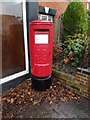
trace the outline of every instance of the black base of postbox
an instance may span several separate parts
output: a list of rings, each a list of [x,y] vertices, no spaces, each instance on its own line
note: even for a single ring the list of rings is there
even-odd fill
[[[52,84],[51,75],[47,76],[49,77],[40,78],[32,75],[32,89],[34,89],[40,91],[46,91],[44,90],[49,89],[50,85]]]

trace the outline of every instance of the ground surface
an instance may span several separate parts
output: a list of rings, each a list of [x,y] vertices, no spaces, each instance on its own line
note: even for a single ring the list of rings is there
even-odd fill
[[[84,99],[81,99],[76,102],[75,100],[74,100],[66,102],[61,102],[61,100],[58,104],[52,103],[51,105],[44,102],[40,105],[32,105],[28,106],[28,108],[24,111],[26,112],[23,112],[21,116],[17,116],[17,118],[90,118],[89,110],[90,111],[88,104],[88,101]]]
[[[5,118],[89,118],[89,105],[88,103],[89,101],[83,98],[82,98],[68,89],[59,82],[56,78],[52,78],[52,84],[50,87],[50,88],[43,92],[39,92],[34,90],[32,90],[31,85],[31,79],[27,80],[21,84],[16,87],[17,88],[12,88],[4,92],[2,96],[2,117]]]

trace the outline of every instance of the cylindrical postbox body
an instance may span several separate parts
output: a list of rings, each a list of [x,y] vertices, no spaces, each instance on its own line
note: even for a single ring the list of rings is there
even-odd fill
[[[52,48],[53,40],[53,23],[48,21],[38,20],[34,20],[36,21],[30,22],[29,26],[30,38],[30,50],[31,66],[32,82],[32,87],[38,90],[44,90],[50,86],[51,82],[52,66],[52,54],[53,46]]]

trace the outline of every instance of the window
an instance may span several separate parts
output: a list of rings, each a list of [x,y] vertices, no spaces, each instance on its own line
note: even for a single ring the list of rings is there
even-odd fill
[[[87,7],[87,9],[90,13],[90,0],[88,0]]]
[[[47,20],[47,16],[43,16],[42,14],[42,20]]]
[[[90,1],[88,4],[88,9],[90,12]]]
[[[53,22],[53,16],[41,14],[39,14],[38,17],[38,19],[40,19],[48,21]]]
[[[53,17],[52,16],[48,16],[48,21],[54,22],[53,21]]]
[[[2,21],[1,25],[0,23],[0,28],[2,28],[0,34],[0,38],[3,38],[1,39],[2,45],[0,48],[2,47],[2,53],[0,57],[1,60],[2,58],[2,66],[0,66],[0,67],[2,74],[0,74],[0,84],[10,81],[14,79],[22,76],[28,73],[29,73],[28,62],[28,53],[27,40],[27,36],[26,19],[26,5],[25,0],[22,1],[24,2],[19,2],[15,1],[17,2],[5,2],[0,3],[0,8],[2,7],[2,9],[0,9],[0,21],[1,19]]]

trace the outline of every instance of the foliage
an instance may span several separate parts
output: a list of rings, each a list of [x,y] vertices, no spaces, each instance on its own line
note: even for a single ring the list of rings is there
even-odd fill
[[[77,69],[77,67],[81,67],[86,68],[88,67],[88,44],[87,40],[89,40],[90,42],[90,29],[89,29],[88,28],[88,22],[90,22],[90,18],[88,21],[88,13],[85,8],[82,2],[70,2],[70,3],[67,8],[64,14],[63,19],[63,28],[64,36],[64,40],[62,44],[58,44],[54,43],[53,54],[53,61],[59,70],[62,69],[66,70],[67,65],[69,65],[69,69],[71,67]],[[59,49],[59,47],[62,48],[64,49]],[[90,28],[90,25],[89,27]]]
[[[80,34],[84,36],[82,37],[85,37],[88,29],[88,15],[83,3],[81,2],[70,2],[70,3],[67,8],[65,12],[63,18],[63,22],[64,34],[65,40],[67,36],[67,35],[71,35],[74,36],[76,34]]]
[[[63,58],[62,54],[63,52],[63,48],[59,45],[61,44],[57,44],[54,40],[53,45],[53,62],[57,61],[58,60]]]
[[[88,34],[87,32],[89,42],[90,44],[90,10],[88,13],[89,18],[88,16]]]
[[[87,38],[88,42],[88,53],[90,56],[90,11],[88,11],[88,17],[89,15],[88,20],[88,31],[87,35],[88,39]],[[90,67],[90,57],[88,55],[88,67]]]
[[[65,47],[64,45],[64,56],[65,60],[67,57],[69,62],[71,61],[72,66],[77,67],[75,66],[79,66],[83,67],[84,66],[86,61],[85,61],[87,53],[88,53],[88,45],[87,40],[76,39],[72,40],[70,39],[64,42]],[[82,63],[81,61],[82,59]]]
[[[53,53],[53,63],[57,64],[57,69],[65,69],[68,64],[73,67],[77,68],[78,67],[87,67],[88,65],[87,57],[88,55],[88,44],[87,39],[83,40],[79,39],[75,37],[73,37],[77,39],[71,39],[72,37],[71,38],[67,38],[69,39],[63,42],[65,43],[61,44],[57,44],[54,40]]]

